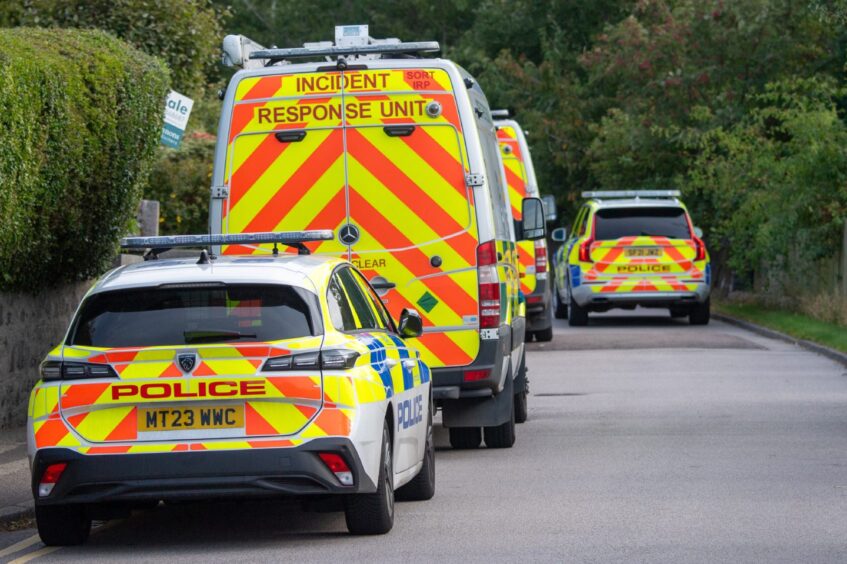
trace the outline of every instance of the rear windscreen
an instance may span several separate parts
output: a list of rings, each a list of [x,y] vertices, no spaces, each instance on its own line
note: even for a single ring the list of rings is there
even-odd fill
[[[222,285],[218,286],[146,288],[105,292],[92,295],[83,304],[73,327],[68,345],[114,348],[177,345],[191,345],[232,342],[271,341],[317,335],[320,330],[309,306],[315,299],[314,295],[296,287],[276,285]]]
[[[691,235],[685,211],[681,208],[664,207],[652,208],[623,208],[601,209],[596,212],[596,219],[595,240],[614,240],[622,237],[643,236],[649,236],[666,237],[672,239],[690,239]]]

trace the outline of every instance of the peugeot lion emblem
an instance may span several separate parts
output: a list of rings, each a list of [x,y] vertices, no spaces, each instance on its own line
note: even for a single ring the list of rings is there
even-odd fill
[[[192,371],[195,366],[196,360],[196,353],[182,353],[177,356],[178,363],[183,372],[188,373]]]
[[[359,230],[355,225],[347,224],[339,230],[339,239],[343,244],[348,245],[352,245],[358,241],[359,237]]]

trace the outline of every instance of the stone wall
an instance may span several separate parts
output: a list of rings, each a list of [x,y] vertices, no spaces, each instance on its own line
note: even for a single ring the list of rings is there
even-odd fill
[[[32,385],[38,378],[38,368],[45,355],[62,340],[71,318],[80,300],[92,283],[84,282],[56,288],[33,295],[0,292],[0,429],[25,425],[28,398]]]

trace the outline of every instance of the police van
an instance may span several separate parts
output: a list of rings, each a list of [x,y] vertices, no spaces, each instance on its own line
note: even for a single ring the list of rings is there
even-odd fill
[[[521,290],[526,299],[527,327],[527,341],[531,338],[541,342],[553,340],[553,328],[552,294],[548,277],[548,251],[546,238],[533,241],[518,241],[518,259]],[[511,119],[510,110],[493,110],[501,156],[506,177],[508,203],[513,217],[517,221],[522,220],[522,200],[527,197],[541,197],[528,144],[523,130],[515,119]]]
[[[371,39],[367,26],[337,26],[334,42],[307,43],[301,48],[267,49],[240,35],[224,38],[224,64],[242,68],[233,75],[224,95],[211,192],[211,233],[235,234],[265,231],[334,230],[335,240],[307,244],[311,252],[346,257],[364,273],[394,317],[407,307],[420,311],[425,331],[416,344],[425,362],[433,368],[433,391],[454,448],[476,448],[484,438],[488,447],[510,447],[514,441],[514,421],[525,419],[526,399],[523,367],[525,320],[518,270],[516,240],[544,237],[543,209],[540,200],[528,197],[521,204],[524,220],[515,227],[505,195],[505,183],[491,111],[478,81],[451,60],[419,58],[440,48],[436,42],[401,43],[398,39]],[[221,254],[268,254],[269,246],[223,246]]]

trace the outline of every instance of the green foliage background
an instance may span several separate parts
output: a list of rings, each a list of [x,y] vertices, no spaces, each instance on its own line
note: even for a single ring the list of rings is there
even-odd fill
[[[62,282],[81,280],[100,274],[116,252],[117,239],[125,233],[137,207],[161,130],[162,101],[169,83],[168,71],[159,61],[102,32],[19,28],[0,30],[0,219],[0,289],[30,291]]]

